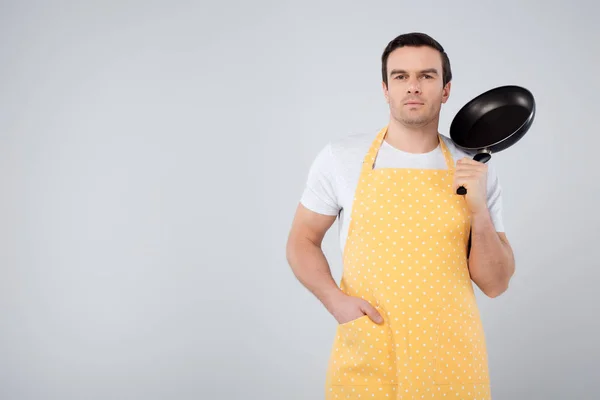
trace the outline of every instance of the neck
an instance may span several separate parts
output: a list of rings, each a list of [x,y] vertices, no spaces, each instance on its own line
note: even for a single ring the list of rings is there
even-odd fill
[[[426,153],[432,151],[437,147],[439,143],[437,125],[437,121],[432,121],[425,126],[415,127],[409,127],[404,125],[392,118],[390,118],[388,129],[385,140],[388,144],[400,150],[411,153]]]

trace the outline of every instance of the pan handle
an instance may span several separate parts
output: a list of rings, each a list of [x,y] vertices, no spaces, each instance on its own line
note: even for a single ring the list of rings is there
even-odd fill
[[[486,163],[491,159],[491,153],[488,151],[482,151],[478,153],[473,157],[474,160],[479,162]],[[459,195],[466,195],[467,191],[468,190],[464,187],[462,186],[458,188],[457,189],[456,193]]]

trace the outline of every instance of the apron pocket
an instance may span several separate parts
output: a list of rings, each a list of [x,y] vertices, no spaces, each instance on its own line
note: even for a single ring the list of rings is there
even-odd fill
[[[442,308],[438,316],[438,328],[434,379],[437,384],[464,384],[489,383],[488,362],[485,339],[482,323],[479,318],[469,312],[450,308]]]
[[[376,385],[396,383],[394,363],[394,352],[390,330],[386,321],[382,324],[377,324],[371,320],[369,316],[365,315],[354,320],[338,325],[330,360],[328,373],[330,384],[335,385]]]
[[[360,317],[350,321],[340,324],[338,324],[338,329],[346,327],[361,321],[363,319],[369,319],[371,318],[367,315],[364,315]]]

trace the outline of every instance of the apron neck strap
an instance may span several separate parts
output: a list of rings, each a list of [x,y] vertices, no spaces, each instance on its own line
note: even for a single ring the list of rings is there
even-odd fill
[[[388,130],[388,125],[379,131],[371,145],[369,150],[365,156],[363,161],[362,170],[367,173],[373,169],[377,155],[382,144],[384,140]],[[438,138],[441,149],[445,159],[448,170],[451,171],[454,169],[454,161],[452,155],[443,139],[439,133]]]

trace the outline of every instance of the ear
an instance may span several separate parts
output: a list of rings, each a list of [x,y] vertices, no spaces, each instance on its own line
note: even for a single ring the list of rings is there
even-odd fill
[[[446,103],[450,95],[451,87],[451,82],[448,82],[443,89],[442,94],[442,103]]]
[[[387,86],[385,82],[383,80],[382,82],[382,87],[386,101],[386,103],[390,104],[389,103],[389,94]]]

